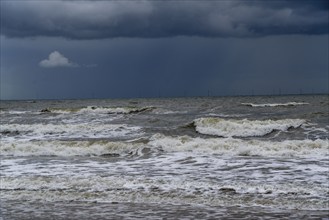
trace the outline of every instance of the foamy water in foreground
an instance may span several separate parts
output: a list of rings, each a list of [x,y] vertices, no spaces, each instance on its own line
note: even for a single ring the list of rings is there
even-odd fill
[[[197,219],[226,217],[230,219],[245,218],[293,218],[324,219],[328,218],[329,176],[328,96],[283,96],[281,97],[249,97],[107,100],[45,101],[29,102],[22,101],[1,102],[1,125],[0,129],[1,141],[1,214],[3,219],[20,219],[25,218],[42,219],[46,217],[57,219],[127,219],[142,218],[146,219],[179,218]]]

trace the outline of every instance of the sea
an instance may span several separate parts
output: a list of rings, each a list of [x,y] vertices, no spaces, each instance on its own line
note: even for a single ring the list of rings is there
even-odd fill
[[[0,152],[0,219],[184,219],[329,219],[329,95],[284,95],[278,96],[198,97],[133,99],[1,101]]]

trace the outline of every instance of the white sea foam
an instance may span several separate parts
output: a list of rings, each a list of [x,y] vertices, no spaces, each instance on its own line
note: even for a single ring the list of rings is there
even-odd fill
[[[30,141],[2,142],[0,151],[1,155],[26,156],[44,155],[55,156],[77,156],[75,155],[88,156],[93,155],[95,156],[116,154],[121,155],[143,155],[143,149],[148,149],[153,152],[161,151],[170,152],[190,152],[206,154],[213,154],[233,156],[253,156],[276,157],[298,157],[321,158],[328,156],[329,144],[328,140],[296,140],[274,141],[246,140],[231,138],[211,138],[207,139],[199,138],[194,138],[187,136],[174,137],[158,134],[151,137],[150,141],[115,141],[113,142],[104,140],[92,141]]]
[[[31,111],[17,111],[13,110],[9,111],[0,110],[0,114],[6,114],[17,115],[21,115],[29,113],[31,113]]]
[[[228,155],[249,156],[282,157],[324,157],[329,155],[329,144],[328,140],[323,140],[319,139],[315,140],[294,140],[274,141],[244,140],[232,138],[211,138],[207,139],[199,138],[194,138],[187,136],[174,137],[159,135],[154,135],[151,139],[149,145],[162,149],[168,152],[178,152],[183,151],[200,153]]]
[[[79,124],[5,124],[1,125],[0,129],[0,133],[4,134],[9,133],[15,133],[19,135],[10,136],[12,135],[2,137],[3,141],[16,139],[21,140],[38,140],[42,139],[75,138],[99,138],[120,137],[129,136],[133,137],[142,134],[141,128],[122,124],[114,124],[92,123],[81,123]]]
[[[228,118],[234,118],[245,117],[249,115],[250,114],[222,114],[214,113],[210,113],[206,116],[213,117]]]
[[[47,177],[27,177],[15,178],[7,177],[2,180],[1,189],[13,190],[16,189],[35,190],[39,189],[48,190],[77,190],[93,192],[105,191],[107,190],[115,193],[116,189],[128,191],[152,191],[152,188],[157,187],[158,193],[166,191],[172,191],[174,196],[176,189],[178,193],[190,194],[191,197],[197,188],[205,191],[209,191],[208,194],[216,194],[219,196],[226,189],[231,189],[240,194],[289,194],[287,193],[311,194],[315,195],[320,192],[324,193],[329,189],[314,186],[311,188],[305,188],[302,186],[296,187],[299,185],[290,183],[277,185],[266,184],[260,185],[250,182],[235,182],[223,184],[219,184],[215,182],[207,181],[202,182],[198,181],[185,180],[183,177],[166,179],[158,178],[147,179],[140,177],[133,178],[117,177],[101,177],[90,174],[82,178],[75,175],[62,177],[51,178]],[[177,186],[182,189],[180,193],[177,189]],[[208,196],[205,192],[203,196]]]
[[[90,107],[82,108],[83,109],[79,110],[79,113],[95,113],[112,114],[127,114],[131,112],[129,111],[136,110],[138,109],[136,108],[118,107],[100,107],[88,106]]]
[[[288,102],[286,103],[266,103],[262,104],[248,103],[240,103],[243,105],[253,107],[279,107],[294,106],[303,105],[307,105],[310,103],[302,102]]]
[[[2,143],[1,150],[0,149],[1,155],[24,156],[84,156],[97,156],[115,154],[127,154],[138,151],[140,144],[129,143],[125,142],[118,142],[100,141],[102,140],[94,141],[59,141],[30,141],[28,142],[18,141],[10,143]]]
[[[225,205],[245,205],[250,206],[255,205],[260,206],[282,208],[311,210],[309,209],[323,210],[327,209],[326,200],[314,199],[314,196],[325,195],[329,190],[325,187],[319,187],[308,184],[288,183],[282,184],[266,183],[262,184],[250,182],[233,181],[229,184],[219,183],[214,181],[200,180],[192,180],[182,176],[176,177],[156,177],[148,178],[137,176],[133,178],[123,176],[107,177],[102,177],[98,175],[89,175],[85,176],[51,176],[53,177],[36,176],[15,178],[3,176],[0,189],[5,191],[1,195],[2,199],[11,199],[35,201],[35,200],[44,201],[88,201],[109,202],[113,201],[120,202],[159,203],[198,204],[203,204],[212,206]]]
[[[207,117],[205,118],[201,118],[194,120],[194,125],[197,132],[204,134],[220,136],[225,137],[244,137],[259,136],[263,136],[272,132],[276,130],[282,131],[286,131],[290,128],[296,128],[301,126],[306,120],[296,119],[270,120],[251,120],[245,119],[241,120],[229,119],[224,119],[216,117]]]

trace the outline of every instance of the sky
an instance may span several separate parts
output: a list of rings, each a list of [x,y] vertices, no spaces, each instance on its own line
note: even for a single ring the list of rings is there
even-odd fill
[[[327,0],[118,0],[107,1],[87,0],[82,1],[70,0],[57,1],[27,0],[1,0],[0,69],[0,99],[65,99],[110,98],[167,97],[198,96],[254,95],[316,93],[328,93],[329,75],[329,67],[328,16],[329,4]]]

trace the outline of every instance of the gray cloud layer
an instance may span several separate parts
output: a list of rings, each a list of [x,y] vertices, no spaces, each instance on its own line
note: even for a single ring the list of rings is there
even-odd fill
[[[97,39],[117,37],[132,37],[151,38],[181,36],[227,37],[252,37],[287,34],[321,34],[328,33],[328,1],[318,0],[310,1],[306,0],[294,1],[283,0],[279,1],[239,1],[232,1],[1,1],[2,34],[9,37],[58,36],[73,39]]]

